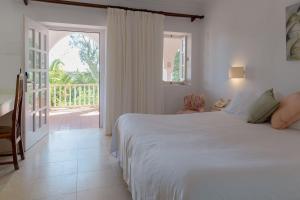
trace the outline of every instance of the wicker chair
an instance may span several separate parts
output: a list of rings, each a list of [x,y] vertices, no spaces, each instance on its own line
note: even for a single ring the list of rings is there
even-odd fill
[[[184,98],[184,108],[176,113],[179,114],[185,114],[194,113],[205,112],[205,103],[204,96],[202,95],[198,96],[198,95],[191,94],[193,95],[189,95]]]

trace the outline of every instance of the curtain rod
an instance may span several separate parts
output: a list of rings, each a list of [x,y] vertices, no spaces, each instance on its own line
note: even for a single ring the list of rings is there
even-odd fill
[[[196,20],[197,19],[203,19],[204,17],[204,16],[185,14],[179,13],[175,13],[162,11],[158,11],[143,9],[132,8],[119,6],[105,5],[89,3],[77,2],[65,0],[24,0],[24,4],[27,5],[28,5],[30,1],[41,2],[47,3],[60,4],[67,5],[84,7],[95,8],[103,8],[101,9],[114,8],[128,10],[135,11],[139,11],[152,13],[159,14],[167,16],[177,17],[190,18],[192,22]]]

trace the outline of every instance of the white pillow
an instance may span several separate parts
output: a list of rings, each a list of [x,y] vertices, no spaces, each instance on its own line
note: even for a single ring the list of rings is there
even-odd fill
[[[246,89],[242,91],[238,93],[237,93],[231,102],[224,110],[227,113],[235,115],[240,117],[245,120],[247,119],[248,113],[250,108],[253,104],[259,97],[258,92],[257,92],[252,89]]]
[[[290,128],[300,130],[300,120],[299,120],[296,122],[291,126],[290,127]]]

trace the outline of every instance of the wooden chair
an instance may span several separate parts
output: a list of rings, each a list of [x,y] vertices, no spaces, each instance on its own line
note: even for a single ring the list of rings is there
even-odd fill
[[[0,156],[11,156],[13,157],[13,161],[4,162],[0,162],[0,165],[9,164],[14,164],[15,171],[19,169],[18,158],[18,149],[21,156],[22,161],[23,160],[25,159],[23,142],[22,133],[22,114],[23,90],[23,76],[21,73],[17,75],[16,88],[14,107],[14,109],[12,115],[12,125],[13,126],[9,127],[0,126],[0,139],[5,139],[10,141],[12,145],[12,154],[3,154]]]

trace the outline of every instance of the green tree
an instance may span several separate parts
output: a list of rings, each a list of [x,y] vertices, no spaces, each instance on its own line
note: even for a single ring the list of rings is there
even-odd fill
[[[96,81],[90,72],[79,72],[77,69],[77,71],[71,74],[72,79],[72,83],[75,84],[88,84],[97,83]]]
[[[70,75],[63,70],[64,64],[60,59],[54,59],[49,68],[49,80],[50,84],[70,84],[72,81],[72,79]],[[51,105],[58,104],[59,100],[59,96],[62,95],[63,99],[65,94],[63,93],[62,88],[57,88],[56,93],[55,95],[52,86],[50,89],[51,99],[50,97],[51,103]]]
[[[60,59],[56,59],[51,63],[49,71],[49,80],[50,84],[62,84],[71,83],[72,81],[72,79],[70,75],[63,70],[64,64]]]
[[[93,79],[95,80],[93,81],[99,83],[99,48],[95,41],[80,33],[75,33],[70,36],[71,38],[70,45],[74,48],[78,48],[79,50],[79,54],[81,62],[88,65],[89,68],[88,71]]]
[[[178,82],[180,81],[180,52],[179,49],[176,53],[174,60],[174,64],[172,76],[172,80]]]

